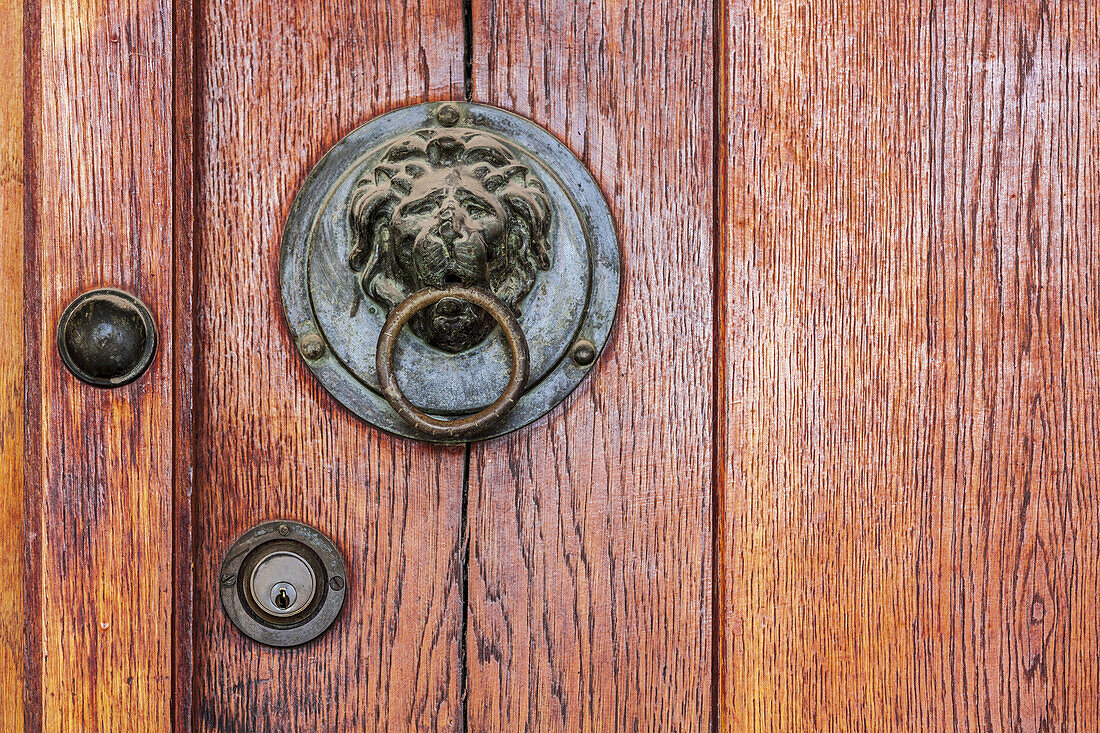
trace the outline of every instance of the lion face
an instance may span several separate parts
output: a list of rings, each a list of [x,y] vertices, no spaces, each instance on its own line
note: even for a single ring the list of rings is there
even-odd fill
[[[542,185],[526,167],[519,164],[504,143],[484,133],[460,128],[445,130],[421,130],[390,145],[379,164],[357,181],[350,198],[349,221],[357,238],[349,260],[365,293],[391,309],[418,289],[460,285],[488,290],[518,313],[518,304],[531,290],[537,272],[550,266],[550,206]],[[447,297],[420,312],[411,322],[412,331],[436,348],[455,354],[483,342],[496,324],[483,310],[461,300]]]

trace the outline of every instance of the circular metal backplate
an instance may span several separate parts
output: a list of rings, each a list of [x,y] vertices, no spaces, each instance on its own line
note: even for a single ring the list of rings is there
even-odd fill
[[[530,350],[530,376],[525,390],[509,415],[473,439],[483,439],[511,432],[541,417],[564,399],[592,369],[610,334],[618,300],[621,258],[610,211],[594,179],[571,151],[543,128],[504,110],[484,105],[445,101],[406,107],[371,120],[341,139],[310,172],[292,207],[284,231],[281,255],[281,290],[290,331],[309,368],[326,389],[359,417],[389,432],[421,440],[456,442],[417,432],[396,413],[381,393],[376,366],[377,342],[388,312],[403,297],[426,286],[482,286],[507,300],[510,294]],[[394,358],[394,373],[407,399],[424,412],[444,419],[472,415],[493,403],[508,384],[512,359],[499,329],[489,324],[467,344],[432,337],[430,327],[414,324],[400,335]],[[388,227],[409,226],[416,212],[398,225],[396,216],[421,199],[464,194],[445,164],[451,158],[484,183],[488,206],[519,212],[518,235],[506,226],[495,247],[512,258],[502,264],[473,260],[481,270],[433,261],[432,268],[394,265],[402,255],[400,239]],[[485,283],[477,282],[478,272],[487,273]],[[544,249],[523,243],[536,239]],[[467,218],[482,217],[475,209]]]
[[[333,542],[319,531],[303,523],[287,520],[272,520],[253,527],[235,541],[223,560],[219,575],[221,601],[226,614],[241,632],[260,643],[277,647],[298,646],[314,639],[330,626],[342,608],[346,593],[346,571],[342,557]],[[277,610],[276,593],[286,586],[294,586],[285,611]],[[276,577],[282,571],[287,577]]]

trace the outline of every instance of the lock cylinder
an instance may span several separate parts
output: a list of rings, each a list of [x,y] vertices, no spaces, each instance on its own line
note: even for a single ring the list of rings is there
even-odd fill
[[[309,613],[316,606],[313,602],[317,597],[317,573],[323,570],[315,554],[294,541],[274,541],[258,548],[255,557],[245,564],[248,582],[241,586],[250,609],[258,616],[271,619],[277,624],[291,623]]]

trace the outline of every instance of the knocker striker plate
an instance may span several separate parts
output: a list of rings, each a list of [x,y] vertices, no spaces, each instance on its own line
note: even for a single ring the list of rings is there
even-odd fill
[[[406,107],[371,120],[339,141],[311,171],[293,204],[284,231],[281,256],[281,289],[291,334],[311,371],[329,392],[361,418],[394,434],[444,443],[492,437],[518,429],[545,414],[569,394],[595,364],[611,330],[618,298],[620,255],[607,204],[583,164],[551,134],[523,118],[490,106],[445,101]],[[491,301],[442,295],[407,315],[408,328],[391,333],[392,360],[379,359],[378,347],[388,317],[416,292],[466,288],[487,295]],[[527,345],[529,374],[503,411],[499,400],[515,388],[516,337],[486,303],[498,304],[516,324]],[[388,367],[407,405],[388,399],[379,366]]]

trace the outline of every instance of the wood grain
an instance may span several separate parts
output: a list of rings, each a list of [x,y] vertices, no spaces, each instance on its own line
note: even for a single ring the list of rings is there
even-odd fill
[[[933,13],[932,138],[932,231],[928,289],[930,394],[920,442],[927,447],[917,569],[920,594],[916,631],[922,697],[943,701],[921,712],[925,728],[957,727],[970,730],[1095,730],[1098,723],[1100,648],[1098,454],[1097,443],[1097,345],[1100,341],[1096,286],[1100,265],[1096,183],[1100,176],[1100,48],[1095,9],[1078,3],[988,4],[945,3]]]
[[[719,402],[726,415],[720,426],[721,726],[722,730],[1095,730],[1098,689],[1096,447],[1097,203],[1088,186],[1097,179],[1097,77],[1096,20],[1078,4],[809,3],[793,6],[732,3],[723,15],[724,172]]]
[[[26,620],[24,602],[24,551],[23,530],[24,508],[23,473],[24,434],[23,259],[24,216],[23,149],[24,145],[23,104],[23,2],[0,2],[0,294],[0,327],[7,336],[0,353],[0,587],[4,588],[4,612],[0,617],[0,729],[15,732],[23,729],[24,629]]]
[[[253,2],[199,4],[196,34],[198,167],[196,200],[195,507],[196,586],[195,619],[196,727],[212,731],[462,730],[461,623],[463,448],[445,449],[393,438],[369,428],[330,398],[305,368],[285,327],[278,287],[279,241],[289,207],[306,174],[328,148],[357,125],[395,106],[462,95],[462,20],[460,3]],[[325,635],[305,647],[285,651],[261,646],[242,636],[226,619],[218,598],[218,564],[236,536],[257,523],[275,517],[301,520],[327,533],[341,549],[349,570],[348,595],[341,616]]]
[[[173,365],[172,314],[173,126],[172,122],[173,4],[156,0],[79,3],[45,0],[27,6],[27,103],[32,109],[28,159],[29,227],[26,243],[27,349],[27,496],[28,587],[28,728],[45,730],[118,731],[138,724],[149,729],[168,729],[172,670]],[[62,366],[55,345],[55,328],[62,309],[79,293],[107,284],[134,292],[148,305],[160,327],[159,350],[150,372],[130,386],[106,391],[78,383]]]
[[[913,628],[918,592],[915,549],[921,502],[919,433],[927,397],[929,175],[927,6],[824,4],[758,6],[734,2],[725,14],[724,108],[725,180],[720,333],[720,466],[722,694],[722,731],[909,730],[909,705],[921,703],[915,696]]]
[[[558,135],[590,167],[609,199],[623,247],[624,267],[619,323],[599,366],[571,398],[545,418],[512,436],[473,446],[469,487],[468,721],[473,731],[708,730],[711,713],[711,529],[713,370],[713,7],[707,2],[475,2],[473,6],[473,97],[526,115]]]

